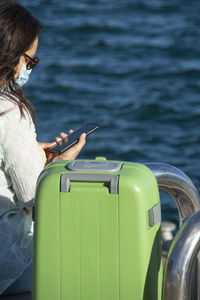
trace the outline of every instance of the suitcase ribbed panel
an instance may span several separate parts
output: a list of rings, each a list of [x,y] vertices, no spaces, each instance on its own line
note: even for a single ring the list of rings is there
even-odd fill
[[[101,185],[98,187],[93,185],[88,193],[88,187],[73,188],[72,186],[70,193],[61,194],[61,278],[61,299],[80,300],[86,300],[90,299],[101,300],[119,300],[119,248],[118,225],[118,195],[109,195],[108,188]]]

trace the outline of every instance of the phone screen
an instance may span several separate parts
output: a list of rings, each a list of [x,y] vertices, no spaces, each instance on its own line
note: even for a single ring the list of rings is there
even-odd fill
[[[86,137],[87,136],[98,129],[100,127],[99,124],[95,123],[86,123],[80,128],[75,131],[70,135],[68,137],[68,141],[66,144],[63,140],[62,145],[63,146],[56,146],[48,150],[54,153],[62,153],[68,149],[76,143],[77,143],[82,133],[86,133]]]

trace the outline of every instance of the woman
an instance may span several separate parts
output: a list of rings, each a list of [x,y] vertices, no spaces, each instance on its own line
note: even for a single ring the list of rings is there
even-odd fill
[[[44,166],[51,161],[59,159],[75,159],[81,150],[85,143],[85,133],[81,136],[79,142],[61,155],[50,154],[48,148],[56,143],[37,143],[35,129],[35,112],[33,106],[25,97],[23,93],[22,86],[27,81],[33,67],[38,63],[39,59],[35,55],[38,44],[38,37],[42,28],[41,24],[23,7],[16,0],[1,0],[0,5],[0,121],[0,228],[0,294],[18,293],[27,291],[31,289],[32,236],[33,238],[32,221],[31,216],[25,213],[24,208],[32,209],[34,203],[34,199],[37,179]],[[68,134],[60,133],[61,138],[55,139],[58,144],[62,143],[61,139],[62,137],[66,143]]]

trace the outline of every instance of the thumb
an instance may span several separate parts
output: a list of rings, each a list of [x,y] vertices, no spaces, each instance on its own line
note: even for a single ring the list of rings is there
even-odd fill
[[[81,148],[86,144],[86,133],[84,133],[80,136],[78,144]]]

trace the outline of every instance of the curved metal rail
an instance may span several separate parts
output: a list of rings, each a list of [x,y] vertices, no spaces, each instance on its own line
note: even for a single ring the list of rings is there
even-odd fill
[[[196,277],[200,274],[199,259],[197,260],[197,256],[200,249],[200,199],[199,194],[192,182],[182,171],[170,165],[158,163],[150,163],[145,165],[148,166],[157,178],[159,188],[169,193],[174,199],[177,205],[179,213],[179,230],[170,248],[165,266],[163,286],[163,300],[189,300],[191,295],[191,280],[194,264],[197,262],[197,273],[195,273]]]
[[[164,191],[168,192],[174,199],[176,203],[178,209],[179,215],[179,226],[181,227],[182,225],[189,217],[200,209],[200,199],[199,194],[192,182],[187,175],[180,170],[173,166],[167,164],[157,163],[147,163],[146,166],[151,169],[157,179],[159,188]]]
[[[200,211],[198,211],[187,220],[176,236],[171,247],[166,263],[165,272],[163,291],[163,300],[173,300],[175,299],[180,300],[189,300],[191,296],[191,287],[192,267],[194,266],[200,247]]]

